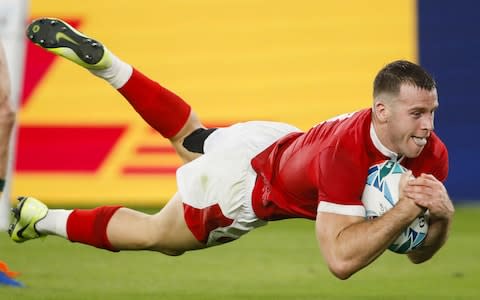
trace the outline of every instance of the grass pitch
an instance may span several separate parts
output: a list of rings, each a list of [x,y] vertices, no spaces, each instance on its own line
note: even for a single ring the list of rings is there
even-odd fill
[[[405,256],[388,252],[375,262],[346,281],[337,280],[329,273],[319,253],[314,233],[314,223],[306,220],[293,220],[274,222],[247,235],[238,241],[219,247],[188,253],[179,257],[168,257],[154,252],[122,252],[116,254],[82,245],[70,243],[55,237],[49,237],[44,241],[37,240],[21,244],[13,244],[5,234],[0,235],[0,259],[8,263],[11,269],[22,273],[18,279],[25,284],[25,288],[0,287],[0,299],[83,299],[183,299],[216,299],[276,299],[480,299],[480,234],[479,230],[480,206],[458,207],[449,243],[431,260],[421,265],[412,265]]]

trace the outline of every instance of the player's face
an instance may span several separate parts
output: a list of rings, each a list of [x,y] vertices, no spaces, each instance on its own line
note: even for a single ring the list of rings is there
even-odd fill
[[[403,84],[398,95],[393,100],[389,106],[389,116],[388,129],[389,141],[393,151],[410,158],[417,157],[421,152],[427,143],[430,136],[434,128],[434,113],[438,106],[438,101],[436,88],[430,91],[419,88],[409,84]]]

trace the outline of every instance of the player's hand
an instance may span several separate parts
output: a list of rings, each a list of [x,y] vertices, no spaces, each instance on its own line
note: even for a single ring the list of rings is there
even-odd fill
[[[409,210],[417,210],[419,215],[423,210],[423,208],[416,203],[413,198],[411,198],[407,192],[408,182],[415,179],[415,178],[410,170],[408,170],[408,171],[402,174],[400,179],[399,186],[399,202],[396,206],[400,205],[408,207]]]
[[[429,211],[431,220],[449,220],[452,218],[454,211],[453,205],[443,184],[432,175],[430,174],[422,174],[418,177],[408,181],[403,191],[406,197],[411,198],[418,205],[428,209]]]

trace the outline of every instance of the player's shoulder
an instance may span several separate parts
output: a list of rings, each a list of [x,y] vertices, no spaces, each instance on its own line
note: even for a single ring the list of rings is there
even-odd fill
[[[343,143],[350,144],[348,143],[358,141],[358,138],[362,138],[366,136],[370,127],[371,119],[371,109],[364,109],[355,112],[339,115],[322,122],[318,124],[305,134],[315,136],[323,142],[329,142],[334,144]]]
[[[429,139],[427,150],[432,158],[437,159],[447,158],[448,160],[448,151],[446,146],[439,136],[433,132],[432,133]]]
[[[370,155],[373,150],[372,143],[370,139],[371,113],[371,109],[365,109],[334,119],[330,119],[323,124],[321,130],[329,133],[322,143],[323,150],[320,156],[326,164],[337,167],[342,165],[349,169],[353,166],[359,167],[368,161]]]
[[[434,133],[432,133],[428,141],[427,145],[419,156],[415,158],[406,160],[405,165],[408,169],[412,170],[415,176],[419,176],[422,173],[426,173],[434,175],[439,180],[443,181],[447,178],[449,169],[449,163],[448,152],[447,148],[441,139]]]
[[[348,162],[352,159],[357,160],[362,156],[368,154],[362,154],[368,141],[369,135],[369,131],[371,120],[371,111],[368,109],[346,114],[344,114],[327,120],[313,127],[308,131],[289,136],[276,142],[277,147],[283,149],[279,153],[284,156],[293,156],[310,161],[320,160],[320,164],[331,164],[335,161],[343,161]]]
[[[332,126],[342,124],[347,124],[353,127],[360,125],[362,121],[366,121],[371,122],[371,109],[367,108],[369,109],[364,109],[352,112],[337,115],[326,120],[313,127]]]

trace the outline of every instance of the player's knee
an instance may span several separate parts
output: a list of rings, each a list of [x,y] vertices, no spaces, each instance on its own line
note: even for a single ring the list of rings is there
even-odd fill
[[[0,125],[4,130],[7,129],[11,129],[13,126],[15,122],[16,116],[16,114],[12,107],[10,103],[5,101],[0,103]]]
[[[165,244],[169,242],[168,241],[162,240],[163,241],[158,241],[154,244],[150,245],[150,248],[148,249],[162,253],[169,256],[179,256],[185,253],[185,250],[173,249],[168,245]]]
[[[185,252],[186,251],[178,250],[173,250],[163,249],[158,252],[160,252],[166,255],[171,256],[179,256],[184,254]]]
[[[172,233],[168,226],[158,226],[155,219],[152,216],[149,220],[150,224],[148,232],[139,242],[142,243],[143,250],[144,249],[160,252],[169,256],[179,256],[183,254],[186,250],[176,249],[172,244]]]
[[[128,248],[131,249],[153,250],[160,243],[163,234],[159,231],[155,223],[154,218],[150,215],[143,215],[136,225],[134,233],[128,242]]]
[[[151,249],[156,246],[156,241],[151,235],[147,234],[141,234],[131,241],[129,247],[130,247],[134,249],[142,249],[146,250]]]

